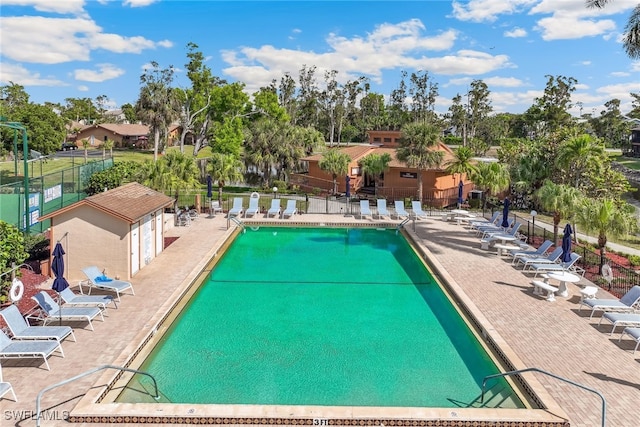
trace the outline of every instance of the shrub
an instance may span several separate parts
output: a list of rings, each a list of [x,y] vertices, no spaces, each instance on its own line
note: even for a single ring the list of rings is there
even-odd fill
[[[131,179],[139,168],[140,164],[133,161],[125,161],[121,162],[117,162],[110,168],[92,174],[87,185],[86,191],[89,196],[103,191],[106,189],[112,189],[121,185],[122,183]]]
[[[287,190],[288,188],[287,182],[279,180],[274,180],[272,184],[273,184],[272,187],[277,187],[279,192],[280,191],[283,192]]]
[[[639,266],[640,264],[640,256],[636,255],[628,255],[628,259],[631,265],[634,266]]]

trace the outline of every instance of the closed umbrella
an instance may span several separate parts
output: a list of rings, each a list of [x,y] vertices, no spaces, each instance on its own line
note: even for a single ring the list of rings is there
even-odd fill
[[[345,193],[347,198],[350,198],[350,176],[348,175],[345,176],[346,189]]]
[[[460,180],[458,187],[458,202],[459,208],[463,203],[463,187],[464,185],[462,180]]]
[[[503,212],[503,216],[501,226],[504,228],[508,227],[508,217],[509,213],[510,201],[507,197],[504,200]]]
[[[53,253],[53,258],[51,268],[53,272],[55,277],[53,282],[52,289],[58,293],[58,301],[60,301],[59,293],[68,287],[69,287],[69,283],[67,281],[64,277],[64,257],[65,252],[60,242],[58,242],[55,247]],[[62,322],[62,318],[60,316],[60,323]]]
[[[562,247],[561,262],[571,262],[572,232],[572,227],[568,222],[565,227],[562,242]]]
[[[207,180],[206,178],[207,184],[207,200],[209,203],[209,217],[213,216],[212,215],[212,205],[211,201],[212,197],[212,180],[211,175],[207,175]]]

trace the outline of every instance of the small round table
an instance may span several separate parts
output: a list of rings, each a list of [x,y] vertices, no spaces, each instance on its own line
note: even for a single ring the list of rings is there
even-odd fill
[[[517,250],[521,248],[519,246],[507,243],[498,243],[493,246],[497,249],[497,255],[500,257],[504,254],[511,250]]]
[[[543,274],[546,283],[550,279],[558,280],[560,283],[558,290],[560,296],[567,297],[568,295],[568,290],[566,284],[568,282],[575,283],[580,281],[580,276],[574,274],[567,271],[563,271],[561,272],[550,272]]]

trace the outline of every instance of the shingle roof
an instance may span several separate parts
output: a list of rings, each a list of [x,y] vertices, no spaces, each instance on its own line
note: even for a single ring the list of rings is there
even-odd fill
[[[104,123],[100,123],[102,124],[89,125],[82,128],[82,131],[92,128],[100,127],[110,131],[116,134],[126,136],[135,136],[148,135],[149,131],[149,127],[145,125],[137,124],[122,124]]]
[[[45,219],[56,216],[63,212],[69,211],[81,205],[87,205],[111,215],[132,223],[136,222],[146,215],[173,204],[174,199],[136,182],[132,182],[102,193],[95,194],[67,207],[40,218]]]

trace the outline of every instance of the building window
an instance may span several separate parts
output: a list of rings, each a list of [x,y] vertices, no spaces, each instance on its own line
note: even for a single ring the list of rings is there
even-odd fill
[[[385,137],[384,140],[385,143],[389,143],[391,142],[391,138],[389,137]]]
[[[373,140],[373,142],[381,142],[381,138],[379,137],[374,137]]]
[[[361,172],[359,167],[352,167],[351,170],[351,175],[357,176],[361,175]]]

